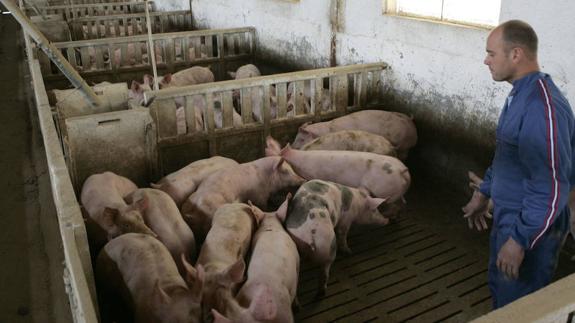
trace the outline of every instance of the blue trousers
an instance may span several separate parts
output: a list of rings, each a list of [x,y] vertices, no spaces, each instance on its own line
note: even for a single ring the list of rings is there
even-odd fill
[[[559,253],[569,230],[570,223],[569,218],[569,209],[565,208],[557,217],[552,225],[538,241],[533,249],[525,251],[524,259],[520,267],[518,279],[514,280],[507,278],[504,273],[500,272],[496,265],[498,252],[509,237],[509,232],[511,220],[510,216],[518,216],[511,214],[502,214],[495,209],[494,222],[491,232],[490,239],[490,256],[488,272],[489,280],[489,286],[492,297],[493,305],[493,309],[499,308],[521,297],[531,293],[549,284],[551,281],[558,263]]]

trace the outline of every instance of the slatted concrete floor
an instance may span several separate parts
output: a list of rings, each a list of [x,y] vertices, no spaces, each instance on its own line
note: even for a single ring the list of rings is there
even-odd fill
[[[420,190],[412,199],[423,203],[416,204],[410,203],[404,215],[394,223],[381,228],[359,228],[350,233],[349,244],[353,252],[347,256],[339,255],[332,269],[326,296],[319,300],[315,298],[317,283],[318,268],[303,262],[298,293],[301,306],[296,315],[297,322],[402,322],[406,321],[425,322],[464,322],[486,313],[491,310],[491,300],[487,283],[487,233],[477,233],[469,231],[461,216],[460,205],[447,197]]]

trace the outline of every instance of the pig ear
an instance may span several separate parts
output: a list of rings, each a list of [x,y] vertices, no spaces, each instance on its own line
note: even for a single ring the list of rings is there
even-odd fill
[[[289,204],[289,200],[291,199],[292,195],[291,193],[288,193],[285,200],[280,206],[275,213],[280,222],[285,222],[285,219],[287,215],[288,206]]]
[[[103,224],[108,228],[114,226],[115,222],[116,222],[119,215],[119,213],[118,209],[108,208],[110,207],[105,207],[105,208],[102,215],[103,220]]]
[[[232,323],[232,321],[221,314],[215,309],[211,309],[211,310],[213,317],[213,323]]]
[[[269,135],[266,139],[266,146],[265,153],[266,151],[266,156],[280,156],[284,150],[288,148],[289,144],[283,149],[282,150],[281,146],[277,140],[270,136]]]
[[[225,276],[231,280],[231,282],[236,283],[240,283],[244,280],[245,263],[243,259],[240,254],[240,259],[226,270]]]
[[[137,201],[136,202],[134,208],[135,209],[141,212],[145,211],[149,206],[149,198],[146,196],[144,196],[144,197]]]
[[[150,183],[150,187],[156,189],[161,189],[163,185],[162,184]]]
[[[154,285],[154,290],[153,292],[155,301],[159,304],[168,304],[171,302],[171,298],[161,287],[158,280],[157,279]]]
[[[300,127],[298,131],[311,136],[312,138],[316,138],[320,136],[319,135],[311,130],[310,130],[308,126],[311,125],[311,122],[307,122],[300,126]]]
[[[192,293],[194,298],[195,298],[199,301],[201,297],[205,275],[204,269],[201,265],[197,265],[197,268],[194,268],[187,260],[185,254],[182,253],[181,256],[182,263],[186,271],[185,278],[187,284]]]
[[[236,72],[229,71],[227,72],[229,76],[233,79],[235,79],[236,75]]]
[[[145,84],[146,84],[150,86],[153,84],[153,76],[148,74],[145,74],[143,78],[144,85]]]
[[[274,168],[274,170],[278,170],[280,169],[282,165],[285,161],[283,158],[281,158],[275,163]]]
[[[131,204],[133,201],[134,192],[133,192],[129,194],[122,199],[128,204]]]
[[[172,74],[170,73],[163,75],[162,83],[166,84],[171,83],[172,79]]]
[[[141,89],[141,87],[139,83],[137,81],[133,80],[130,87],[131,90],[137,92]]]
[[[309,130],[305,129],[311,124],[311,122],[307,122],[303,124],[299,127],[299,131],[306,133],[309,133]]]
[[[250,207],[251,212],[258,226],[265,216],[264,212],[256,206],[252,204],[251,200],[248,200],[248,204]]]
[[[275,319],[277,315],[277,306],[274,300],[271,292],[269,288],[265,285],[260,285],[259,290],[250,305],[249,310],[254,318],[258,321],[269,321]]]
[[[375,210],[377,209],[379,205],[386,202],[387,198],[373,198],[369,196],[367,198],[367,202],[369,206],[370,210]]]

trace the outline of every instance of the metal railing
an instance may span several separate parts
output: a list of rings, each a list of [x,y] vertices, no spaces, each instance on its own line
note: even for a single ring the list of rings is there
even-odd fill
[[[146,21],[146,17],[145,13],[133,13],[131,14],[124,14],[104,16],[83,17],[75,19],[69,22],[72,40],[84,40],[138,35],[147,33]],[[190,11],[186,10],[180,11],[158,12],[150,12],[150,16],[152,29],[152,33],[165,33],[192,30],[192,16]]]
[[[60,15],[67,21],[88,16],[101,16],[119,14],[123,14],[143,12],[145,11],[145,6],[149,4],[151,12],[155,10],[155,6],[152,0],[148,2],[116,2],[96,3],[84,4],[62,5],[45,6],[25,7],[25,12],[30,16],[39,14],[44,16],[49,15]]]
[[[265,138],[275,125],[292,121],[300,123],[308,121],[316,121],[341,115],[368,105],[372,99],[377,101],[381,92],[381,74],[387,67],[387,63],[372,63],[311,70],[196,85],[145,92],[145,98],[152,102],[150,107],[155,120],[158,133],[158,145],[166,146],[173,142],[181,145],[182,138],[192,140],[209,140],[211,155],[219,154],[213,137],[232,129],[237,132],[259,130]],[[186,131],[179,134],[177,123],[186,123]],[[180,104],[184,110],[177,115]]]
[[[66,289],[70,300],[72,316],[75,322],[81,322],[94,323],[98,322],[97,306],[94,279],[85,226],[72,184],[59,139],[52,116],[51,108],[46,94],[38,60],[34,58],[34,52],[30,39],[25,34],[26,49],[38,115],[48,165],[52,194],[57,214],[64,252],[65,262]]]
[[[253,58],[255,50],[254,29],[246,26],[245,28],[193,31],[162,34],[156,34],[152,36],[154,44],[157,64],[161,67],[165,67],[169,71],[174,71],[179,67],[201,64],[215,64],[223,67],[229,61]],[[61,50],[64,56],[76,70],[80,71],[83,75],[107,73],[115,73],[123,71],[149,69],[151,65],[147,43],[148,38],[144,35],[128,37],[122,37],[58,43],[54,43],[55,47]],[[48,80],[55,77],[62,77],[61,71],[57,70],[43,53],[38,53],[43,77]]]

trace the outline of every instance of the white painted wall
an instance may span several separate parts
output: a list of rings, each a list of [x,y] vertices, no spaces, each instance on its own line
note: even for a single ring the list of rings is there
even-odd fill
[[[482,151],[466,147],[465,142],[440,142],[446,138],[456,141],[462,136],[478,147],[492,147],[494,143],[494,129],[505,98],[511,88],[511,84],[494,82],[483,61],[485,56],[485,42],[490,30],[387,15],[383,14],[384,0],[301,0],[293,2],[282,0],[191,0],[194,19],[199,28],[215,28],[253,26],[257,29],[258,49],[264,58],[273,57],[275,62],[295,63],[301,69],[330,66],[332,35],[336,40],[335,60],[338,65],[384,61],[391,65],[386,78],[388,92],[394,100],[414,116],[418,129],[422,129],[417,157],[432,167],[431,172],[459,174],[459,184],[465,181],[465,169],[472,169],[482,172],[491,157],[488,149]],[[500,20],[521,19],[531,24],[540,38],[539,59],[543,71],[549,73],[571,103],[575,105],[575,60],[572,55],[575,51],[575,28],[572,22],[572,15],[575,10],[575,1],[569,0],[538,1],[534,0],[502,0]],[[333,8],[339,8],[337,19],[331,19]],[[440,137],[435,136],[436,131],[443,131]],[[335,27],[332,20],[338,23]]]
[[[190,2],[187,0],[162,0],[158,1],[154,1],[156,6],[157,11],[166,11],[185,10],[189,10],[190,8]]]
[[[228,28],[250,26],[256,27],[257,48],[269,55],[284,57],[291,64],[299,63],[302,68],[313,68],[324,67],[329,64],[329,57],[331,33],[330,34],[329,12],[330,0],[307,0],[299,2],[292,2],[280,0],[192,0],[192,11],[196,25],[202,28]]]
[[[383,0],[340,0],[340,21],[342,25],[337,32],[337,53],[336,58],[338,65],[368,62],[385,61],[393,67],[389,74],[391,85],[408,102],[432,105],[438,116],[451,113],[455,110],[482,119],[486,118],[495,123],[510,85],[492,81],[488,69],[483,65],[485,42],[489,30],[383,15]],[[192,0],[193,14],[198,25],[204,28],[238,27],[247,25],[256,27],[259,47],[266,55],[273,54],[284,58],[287,63],[298,62],[302,68],[329,66],[331,33],[330,11],[336,0],[301,0],[297,2],[278,0]],[[522,19],[532,24],[540,38],[540,62],[543,70],[549,73],[571,102],[575,102],[575,62],[568,53],[575,53],[575,28],[570,17],[575,10],[575,2],[567,0],[542,1],[530,0],[502,0],[501,21],[512,19]]]

